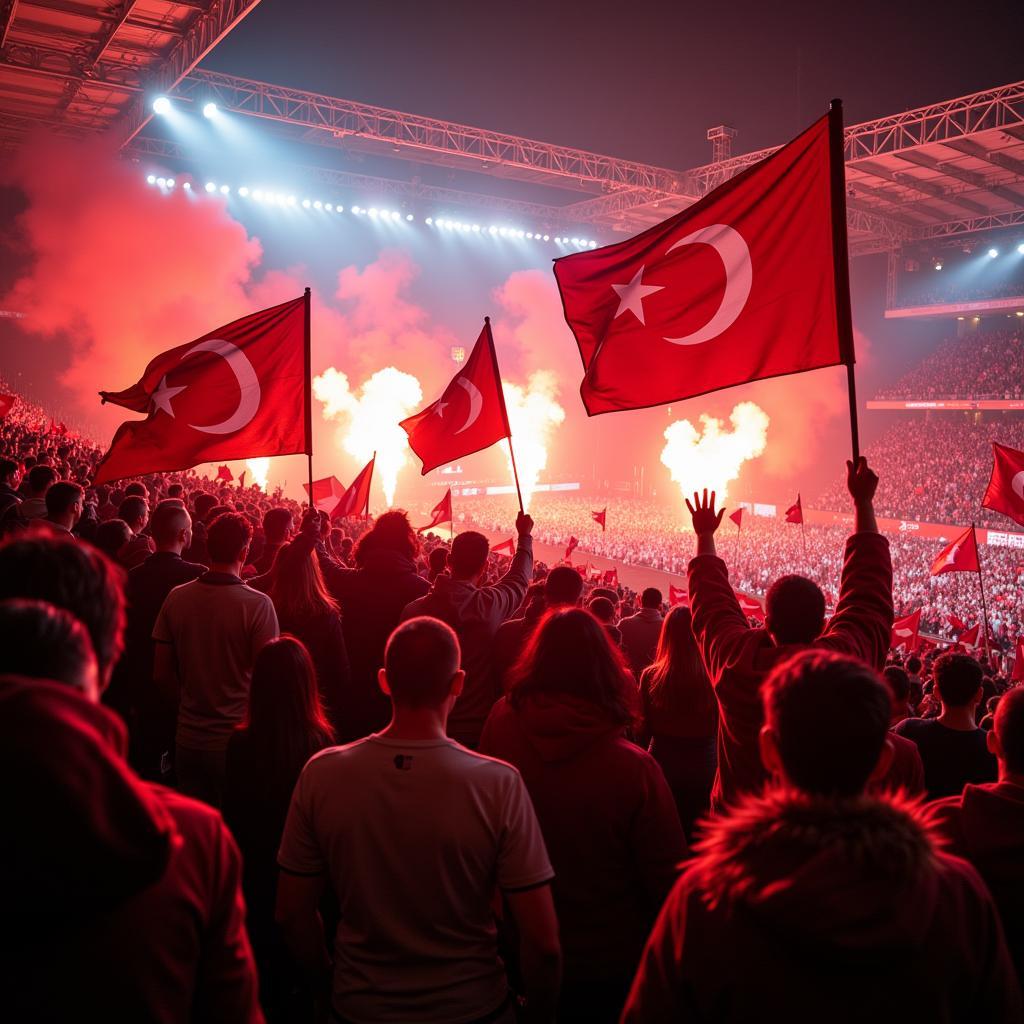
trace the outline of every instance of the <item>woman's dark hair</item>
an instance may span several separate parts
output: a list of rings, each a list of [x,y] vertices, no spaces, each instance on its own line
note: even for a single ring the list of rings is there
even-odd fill
[[[282,621],[292,622],[339,612],[338,602],[331,595],[324,581],[317,554],[314,549],[300,542],[292,542],[281,549],[277,554],[271,570],[270,584],[267,590]]]
[[[275,778],[295,777],[312,754],[334,743],[335,737],[320,700],[314,667],[306,646],[294,636],[285,634],[262,647],[253,667],[247,719],[241,727],[257,751],[259,760],[268,766]]]
[[[578,698],[602,708],[616,724],[632,726],[637,718],[637,688],[619,650],[612,644],[605,628],[591,613],[581,608],[554,609],[542,619],[510,674],[509,700],[513,707],[519,709],[530,695],[558,693]]]
[[[410,525],[407,513],[402,510],[391,510],[378,517],[372,528],[359,539],[355,551],[356,566],[363,567],[367,553],[376,550],[392,550],[414,561],[419,551],[419,542],[416,534]]]
[[[715,714],[717,703],[693,632],[690,608],[675,605],[665,617],[661,629],[655,659],[645,673],[648,697],[652,706],[667,712],[691,712],[702,715]]]

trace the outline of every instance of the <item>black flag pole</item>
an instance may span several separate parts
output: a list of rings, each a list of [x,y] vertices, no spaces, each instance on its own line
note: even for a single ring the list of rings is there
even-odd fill
[[[309,503],[311,514],[315,511],[313,488],[313,454],[312,431],[312,387],[311,364],[311,289],[307,286],[304,290],[304,327],[305,391],[305,424],[308,470]]]
[[[497,380],[502,407],[502,412],[507,432],[506,437],[508,441],[510,457],[519,505],[520,513],[525,512],[518,474],[511,431],[506,408],[494,341],[489,316],[485,316],[485,328],[494,365],[495,376]]]
[[[977,533],[974,523],[972,522],[971,527],[978,567],[978,577],[983,614],[983,629],[985,640],[986,661],[990,662],[991,658],[988,617],[985,591]]]
[[[849,262],[847,228],[845,163],[842,99],[833,99],[830,104],[829,125],[832,234],[836,320],[839,342],[847,374],[852,452],[855,465],[860,455],[858,416],[855,376],[855,351],[849,281]]]

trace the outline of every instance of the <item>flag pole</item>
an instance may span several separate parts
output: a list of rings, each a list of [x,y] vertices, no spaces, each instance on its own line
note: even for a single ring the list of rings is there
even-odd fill
[[[375,468],[375,462],[377,455],[377,451],[374,451],[371,463],[372,468],[371,469],[370,478],[367,485],[367,492],[364,515],[367,520],[370,516],[370,492],[372,484],[372,479]]]
[[[304,290],[304,349],[305,371],[305,424],[308,470],[309,504],[311,515],[315,512],[313,488],[312,402],[311,347],[311,289],[307,286]]]
[[[975,526],[973,522],[971,526],[978,566],[978,576],[983,614],[983,628],[985,640],[986,661],[990,663],[991,659],[991,655],[986,598],[981,565],[980,549]]]
[[[511,429],[509,424],[496,352],[489,316],[485,316],[485,328],[487,335],[502,404],[502,413],[506,426],[510,457],[520,512],[525,513],[512,439]]]
[[[838,339],[847,375],[852,453],[855,465],[860,455],[858,413],[855,378],[855,351],[849,281],[849,262],[847,228],[844,137],[842,101],[838,98],[831,100],[829,114],[830,174],[835,306]]]

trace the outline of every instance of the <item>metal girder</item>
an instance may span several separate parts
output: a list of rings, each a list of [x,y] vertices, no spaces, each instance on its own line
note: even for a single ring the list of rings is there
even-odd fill
[[[940,199],[979,214],[987,212],[985,207],[963,196],[958,195],[955,190],[936,182],[920,179],[908,173],[894,171],[874,161],[863,160],[858,163],[856,168],[859,173],[864,173],[916,191],[924,195]],[[945,217],[946,214],[931,207],[921,207],[927,215],[939,218]]]
[[[0,65],[25,72],[62,80],[80,85],[90,82],[114,90],[133,92],[140,91],[140,87],[124,77],[110,77],[118,69],[104,70],[96,69],[91,76],[86,76],[86,69],[81,58],[69,52],[33,46],[20,43],[9,43],[0,54]]]
[[[0,3],[0,51],[6,44],[8,35],[17,11],[19,0],[3,0]]]
[[[899,159],[919,167],[932,170],[970,185],[980,191],[987,191],[1014,204],[1024,202],[1024,195],[1002,185],[988,182],[983,174],[961,168],[949,162],[941,161],[927,154],[913,151],[896,154]]]
[[[210,0],[209,5],[201,11],[187,32],[175,46],[156,73],[149,76],[145,84],[147,91],[155,93],[168,92],[178,85],[215,46],[242,20],[257,6],[260,0]],[[123,143],[133,139],[152,117],[147,95],[142,95],[133,102],[128,112],[114,127],[114,131]]]
[[[944,145],[980,160],[985,161],[1010,172],[1024,182],[1024,161],[1018,159],[997,151],[991,151],[969,139],[952,140]],[[1024,139],[1024,132],[1019,137]]]
[[[591,223],[609,217],[613,217],[636,211],[641,208],[664,202],[689,205],[696,200],[692,197],[648,189],[625,189],[590,199],[583,200],[564,207],[564,212],[571,215],[579,223]]]
[[[20,5],[23,21],[31,22],[30,10],[38,10],[62,14],[104,24],[116,19],[116,15],[107,10],[65,0],[45,0],[45,3],[36,3],[31,0],[21,0]],[[183,33],[177,28],[137,13],[126,21],[129,25],[143,30],[154,31],[169,35],[179,36]],[[175,2],[175,6],[190,7],[194,5]]]
[[[978,232],[1007,227],[1016,227],[1024,225],[1024,208],[972,218],[966,218],[926,227],[920,234],[920,239],[931,239]]]

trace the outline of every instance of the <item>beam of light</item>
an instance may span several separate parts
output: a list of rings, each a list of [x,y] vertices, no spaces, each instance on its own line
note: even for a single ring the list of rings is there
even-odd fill
[[[714,490],[720,507],[727,497],[729,484],[737,478],[744,463],[763,454],[766,449],[769,417],[759,406],[749,401],[735,405],[729,418],[733,429],[727,430],[722,420],[706,415],[700,415],[701,431],[697,430],[689,420],[678,420],[669,425],[664,432],[666,443],[661,454],[661,461],[670,471],[672,479],[677,483],[684,498],[691,498],[695,491]]]
[[[533,493],[542,471],[547,467],[549,444],[553,431],[565,418],[565,412],[556,400],[558,389],[555,374],[540,369],[529,376],[526,388],[504,381],[502,385],[512,438],[524,508],[528,512]],[[512,475],[511,457],[507,440],[502,445]]]
[[[267,491],[270,462],[270,458],[262,458],[248,459],[246,463],[251,475],[252,482],[256,483],[265,493]]]
[[[206,102],[202,108],[202,113],[205,118],[212,119],[216,117],[218,113],[218,108],[215,102]]]
[[[172,106],[169,98],[161,95],[155,98],[152,104],[153,111],[158,115],[165,115],[171,112]]]
[[[354,393],[350,388],[347,376],[332,366],[313,380],[313,394],[323,405],[322,413],[325,419],[339,422],[338,438],[344,450],[354,457],[360,468],[376,453],[375,472],[383,487],[387,506],[393,506],[399,471],[408,463],[408,437],[399,424],[422,404],[422,389],[416,377],[390,366],[373,373]]]

